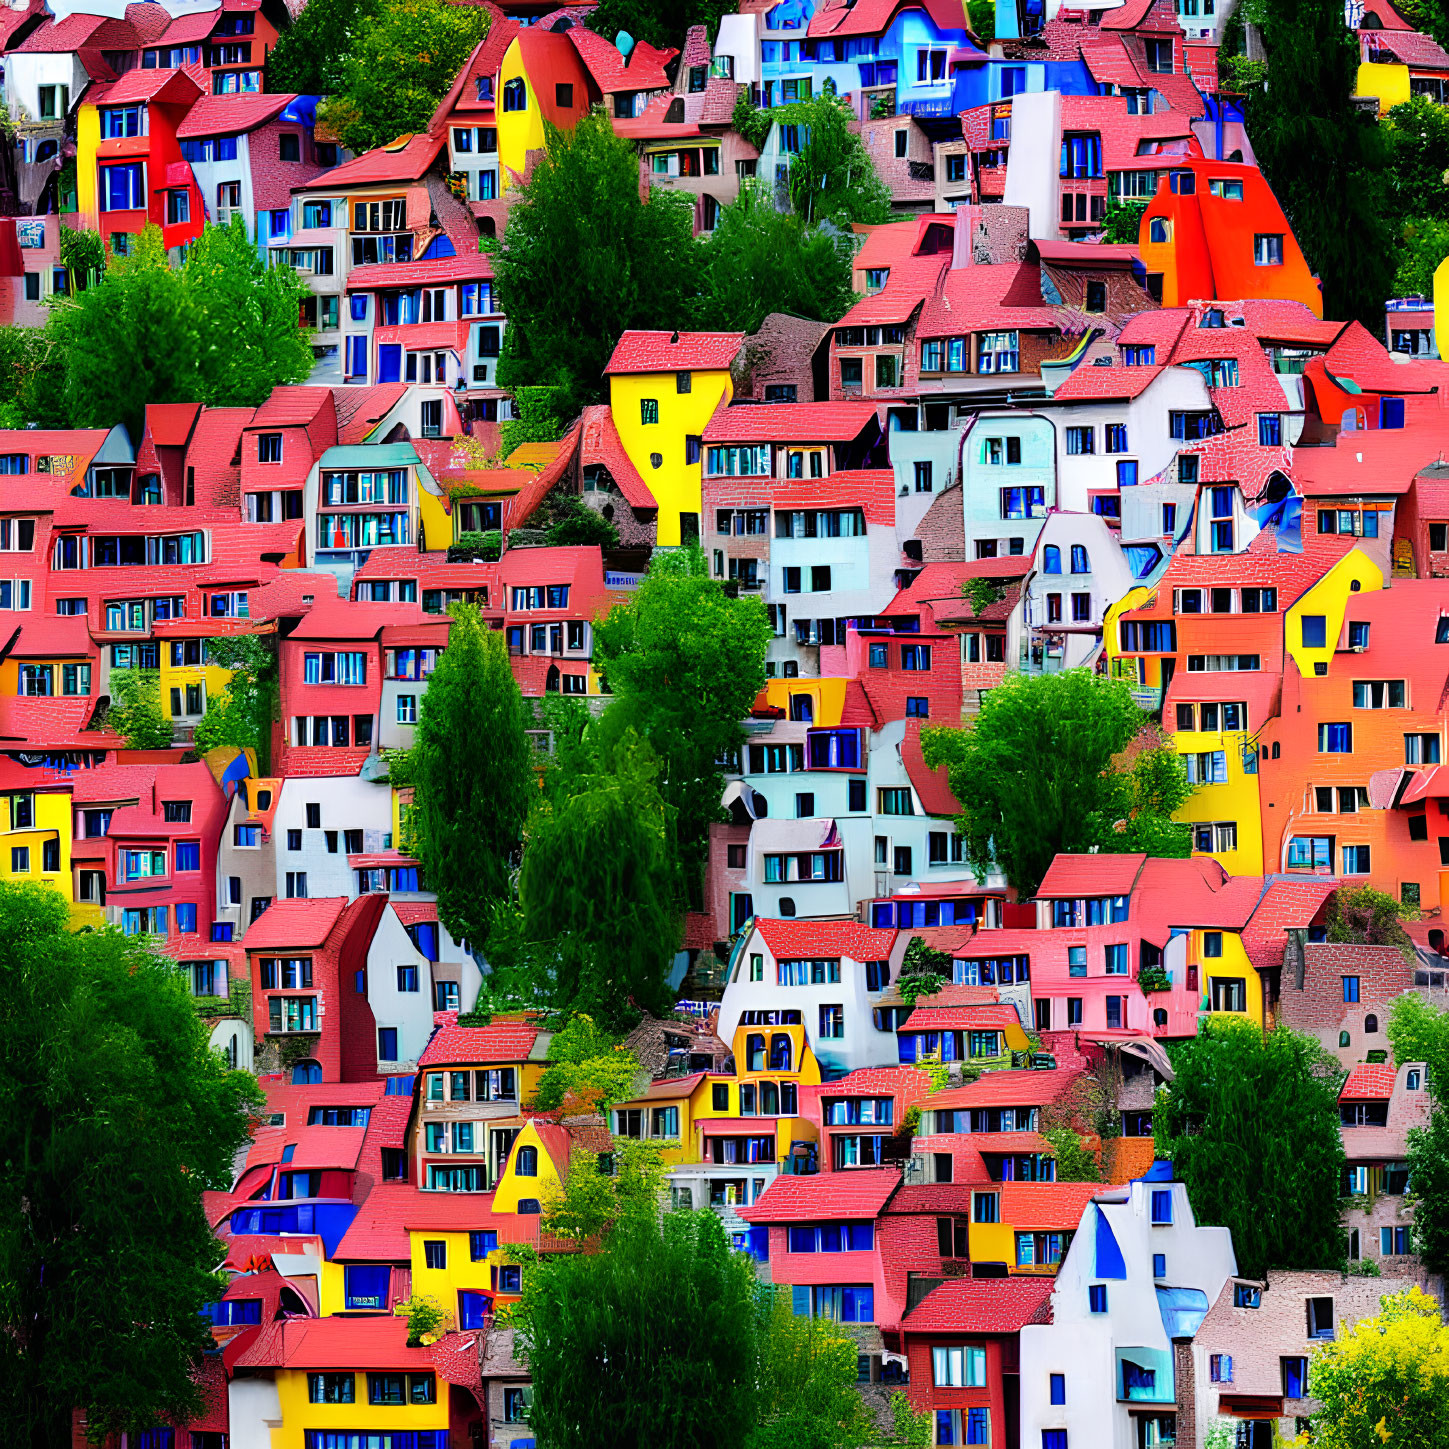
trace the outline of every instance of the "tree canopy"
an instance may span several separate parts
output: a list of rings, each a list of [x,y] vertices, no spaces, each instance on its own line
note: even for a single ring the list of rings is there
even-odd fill
[[[221,1256],[202,1204],[203,1190],[229,1188],[234,1157],[262,1100],[250,1075],[234,1071],[208,1044],[208,1033],[173,962],[151,952],[144,940],[111,930],[72,935],[65,898],[46,886],[3,882],[0,889],[0,1156],[7,1168],[0,1176],[0,1416],[10,1443],[69,1449],[73,1406],[85,1410],[92,1433],[149,1428],[165,1417],[198,1413],[202,1405],[191,1375],[212,1340],[202,1310],[225,1286],[213,1271]]]
[[[730,598],[708,572],[706,560],[698,548],[656,553],[642,583],[627,602],[616,605],[595,628],[595,662],[606,677],[615,699],[599,723],[606,740],[632,728],[647,740],[665,767],[658,789],[672,815],[685,889],[691,896],[699,890],[710,822],[720,818],[724,776],[719,762],[737,749],[742,739],[741,725],[765,681],[764,658],[772,632],[763,601],[750,597]]]
[[[852,288],[852,250],[845,234],[835,228],[809,224],[793,211],[781,211],[759,187],[743,187],[737,200],[720,211],[715,230],[702,245],[701,325],[717,330],[757,331],[767,315],[777,312],[823,322],[836,321],[857,300]]]
[[[853,223],[881,224],[891,219],[890,191],[881,180],[858,132],[851,129],[852,112],[848,103],[830,94],[779,108],[772,113],[776,124],[798,126],[801,148],[792,156],[789,169],[789,198],[794,211],[808,221],[831,220],[844,228]]]
[[[503,635],[486,627],[476,606],[461,604],[452,607],[449,637],[421,701],[414,746],[406,768],[415,793],[409,820],[410,843],[420,860],[428,888],[436,893],[440,920],[454,936],[479,949],[487,939],[493,907],[510,895],[510,878],[533,791],[533,749],[526,734],[524,705],[509,663]]]
[[[1381,1298],[1381,1312],[1340,1330],[1335,1339],[1317,1348],[1310,1362],[1308,1390],[1321,1406],[1312,1416],[1312,1443],[1325,1449],[1381,1449],[1390,1443],[1396,1449],[1439,1449],[1449,1441],[1449,1330],[1442,1321],[1438,1301],[1417,1287]]]
[[[159,228],[151,225],[133,241],[131,255],[111,258],[99,283],[51,303],[41,345],[20,348],[13,394],[0,383],[0,396],[12,396],[26,420],[46,426],[108,427],[121,422],[139,440],[147,403],[200,402],[210,406],[259,406],[276,386],[304,381],[315,365],[308,334],[299,323],[299,303],[310,293],[290,266],[265,267],[239,218],[229,228],[206,227],[180,269],[170,266]]]
[[[1159,1091],[1153,1118],[1157,1157],[1172,1160],[1176,1177],[1186,1184],[1198,1223],[1229,1227],[1240,1274],[1261,1279],[1269,1268],[1334,1268],[1345,1258],[1339,1204],[1345,1160],[1337,1099],[1344,1072],[1315,1039],[1278,1026],[1265,1033],[1252,1021],[1219,1017],[1205,1020],[1196,1038],[1167,1044],[1175,1079]]]
[[[268,92],[326,96],[336,95],[344,89],[346,63],[351,53],[359,30],[375,13],[375,0],[311,0],[280,33],[265,63]]]
[[[1429,1004],[1417,993],[1407,992],[1395,1000],[1388,1016],[1387,1033],[1396,1066],[1422,1061],[1426,1068],[1425,1088],[1430,1092],[1432,1104],[1428,1124],[1408,1132],[1407,1161],[1415,1204],[1413,1229],[1416,1249],[1430,1272],[1449,1272],[1449,1106],[1445,1106],[1449,1085],[1449,1013]]]
[[[329,13],[315,33],[318,42],[346,39],[340,57],[333,63],[299,43],[295,48],[297,70],[315,67],[320,76],[332,71],[339,83],[319,110],[318,118],[346,148],[360,153],[427,130],[435,110],[488,28],[489,12],[481,6],[451,4],[446,0],[367,0],[350,18],[344,5]],[[291,55],[284,56],[279,70],[293,66]]]
[[[1167,744],[1150,744],[1125,763],[1113,763],[1149,723],[1125,683],[1076,668],[1053,675],[1012,675],[985,695],[980,713],[968,728],[936,727],[922,732],[924,755],[930,767],[947,766],[950,787],[963,808],[959,826],[976,869],[983,874],[993,860],[1023,895],[1033,894],[1057,853],[1095,850],[1185,856],[1191,847],[1188,828],[1169,819],[1191,793],[1180,759]]]
[[[568,132],[545,125],[548,148],[521,189],[494,259],[500,305],[509,318],[498,372],[501,386],[524,384],[557,390],[555,412],[567,416],[602,396],[602,372],[621,334],[632,328],[675,328],[690,316],[697,287],[698,260],[692,233],[692,199],[657,188],[641,199],[637,150],[631,141],[616,134],[603,110],[595,109]]]
[[[525,1266],[521,1301],[513,1311],[517,1347],[526,1359],[535,1390],[531,1429],[553,1449],[628,1449],[647,1443],[692,1449],[855,1449],[875,1436],[857,1388],[857,1345],[826,1321],[792,1314],[783,1290],[758,1286],[751,1258],[731,1251],[719,1217],[707,1211],[622,1215],[596,1254],[555,1254]]]
[[[255,749],[261,774],[270,774],[271,725],[277,708],[278,678],[276,653],[268,638],[257,635],[223,635],[207,641],[207,654],[212,663],[231,672],[227,687],[221,695],[208,698],[206,711],[194,733],[194,747],[200,754],[222,745]]]
[[[103,726],[121,737],[127,749],[154,750],[170,747],[173,736],[173,725],[161,699],[160,676],[157,671],[127,668],[112,670],[110,677],[110,704]]]

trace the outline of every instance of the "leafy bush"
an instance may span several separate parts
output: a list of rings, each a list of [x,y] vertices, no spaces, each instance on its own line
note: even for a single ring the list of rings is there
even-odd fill
[[[448,548],[448,562],[467,562],[475,559],[487,562],[496,562],[500,556],[502,548],[502,530],[465,531],[460,534],[457,542]]]

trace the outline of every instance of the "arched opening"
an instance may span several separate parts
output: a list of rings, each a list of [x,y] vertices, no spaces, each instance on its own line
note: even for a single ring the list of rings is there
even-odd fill
[[[530,1146],[524,1146],[519,1149],[515,1169],[517,1175],[523,1177],[536,1177],[538,1173],[538,1157],[537,1148]]]

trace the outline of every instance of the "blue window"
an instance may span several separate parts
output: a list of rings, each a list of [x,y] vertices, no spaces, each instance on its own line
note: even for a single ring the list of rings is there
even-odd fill
[[[1081,545],[1072,545],[1070,557],[1071,570],[1073,574],[1090,572],[1090,566],[1088,554],[1086,548]]]
[[[366,321],[368,313],[368,293],[354,293],[350,298],[350,310],[351,320],[358,322]]]
[[[1137,485],[1138,480],[1138,460],[1119,460],[1116,465],[1117,483],[1119,488]]]
[[[1381,401],[1381,409],[1380,424],[1382,429],[1403,429],[1405,425],[1405,403],[1403,398],[1395,397],[1383,397]]]
[[[106,166],[101,169],[102,209],[106,211],[137,210],[145,208],[143,168],[140,163]]]
[[[1279,446],[1281,442],[1281,415],[1276,413],[1258,415],[1258,438],[1260,446]]]
[[[1107,1286],[1103,1284],[1094,1284],[1089,1286],[1089,1309],[1091,1313],[1102,1314],[1107,1312]]]
[[[383,1061],[398,1061],[398,1035],[396,1027],[378,1028],[378,1060]]]
[[[1043,572],[1047,574],[1062,574],[1060,548],[1055,545],[1045,545],[1043,552]]]
[[[387,1306],[392,1268],[386,1265],[344,1265],[344,1297],[346,1309],[369,1309],[384,1310]]]
[[[1123,360],[1125,366],[1155,366],[1155,345],[1123,346]]]
[[[492,1301],[485,1293],[462,1291],[459,1294],[459,1325],[461,1329],[478,1329],[486,1327]]]
[[[366,379],[368,373],[368,338],[364,336],[349,336],[346,340],[346,377]]]
[[[1001,95],[1004,100],[1026,90],[1026,67],[1003,67],[1001,71]]]
[[[1068,1432],[1064,1429],[1043,1429],[1042,1434],[1042,1449],[1068,1449]]]
[[[498,1234],[496,1230],[470,1231],[470,1259],[475,1262],[483,1260],[498,1247]]]
[[[1153,1255],[1153,1276],[1157,1279],[1161,1279],[1166,1277],[1166,1259],[1165,1254],[1158,1253]]]
[[[1050,1402],[1053,1406],[1066,1404],[1065,1374],[1052,1373],[1050,1377]]]
[[[419,990],[418,981],[418,970],[416,964],[401,964],[397,968],[398,992],[415,993]]]
[[[982,1407],[974,1407],[965,1410],[965,1431],[964,1442],[968,1445],[986,1445],[990,1444],[989,1421],[989,1409]]]
[[[1359,989],[1361,979],[1357,976],[1346,976],[1342,977],[1343,997],[1344,1003],[1358,1003],[1360,998]]]
[[[199,842],[178,842],[175,848],[175,870],[180,871],[199,871],[201,867]]]
[[[1170,1225],[1173,1221],[1173,1204],[1172,1193],[1170,1189],[1152,1191],[1152,1224],[1157,1225]]]
[[[197,908],[195,904],[183,904],[176,905],[176,923],[178,934],[195,934],[197,930]]]
[[[1285,1357],[1282,1361],[1283,1393],[1286,1399],[1302,1399],[1304,1395],[1306,1376],[1306,1358],[1301,1357]]]
[[[1353,753],[1351,723],[1324,723],[1319,725],[1319,753]]]
[[[1325,646],[1326,638],[1326,617],[1305,615],[1301,617],[1302,645],[1306,648],[1321,648]]]
[[[1105,959],[1105,974],[1110,975],[1124,976],[1128,974],[1128,948],[1126,944],[1108,945],[1104,951]]]

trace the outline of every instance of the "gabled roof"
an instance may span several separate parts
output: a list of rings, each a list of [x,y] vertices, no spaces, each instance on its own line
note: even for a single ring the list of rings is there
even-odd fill
[[[948,270],[942,288],[927,301],[917,328],[918,339],[1000,329],[1056,329],[1059,324],[1059,313],[1043,302],[1039,265],[1024,263],[976,264]]]
[[[1082,1073],[1076,1068],[1035,1069],[989,1071],[975,1082],[931,1095],[926,1105],[929,1110],[997,1106],[1042,1106],[1055,1101]]]
[[[274,119],[296,99],[296,94],[242,93],[229,95],[202,95],[193,105],[177,128],[177,139],[185,139],[247,132]]]
[[[823,1173],[807,1176],[779,1175],[752,1206],[738,1208],[739,1215],[751,1223],[762,1224],[841,1219],[876,1218],[902,1181],[899,1170],[889,1169]]]
[[[754,922],[775,957],[779,959],[839,957],[863,962],[888,959],[894,941],[895,931],[870,928],[855,920],[822,920],[759,918]]]
[[[874,402],[854,402],[783,403],[775,404],[737,404],[719,409],[705,428],[704,441],[708,443],[821,442],[851,442],[878,418]]]
[[[1142,867],[1148,857],[1144,854],[1059,854],[1053,860],[1037,891],[1039,898],[1067,898],[1129,894],[1136,882]]]
[[[898,1033],[945,1030],[990,1030],[1021,1026],[1021,1020],[1014,1006],[1000,1004],[976,1004],[956,1006],[935,1005],[933,998],[927,997],[924,1005],[918,1004],[907,1019],[897,1027]]]
[[[248,951],[314,947],[321,946],[327,939],[350,903],[346,897],[332,898],[288,899],[276,901],[255,921],[251,923],[242,939],[243,945]]]
[[[911,783],[929,816],[955,816],[961,814],[961,804],[951,791],[946,766],[930,769],[925,762],[920,738],[921,720],[909,718],[901,747],[901,756]]]
[[[61,19],[42,24],[15,49],[15,53],[65,53],[78,51],[83,47],[99,50],[129,51],[138,48],[139,39],[132,25],[123,20],[75,11]]]
[[[457,1012],[444,1012],[435,1017],[438,1026],[419,1060],[419,1066],[524,1061],[532,1052],[541,1030],[534,1021],[517,1018],[497,1018],[485,1026],[459,1026]]]
[[[107,105],[132,104],[142,102],[155,102],[177,104],[191,104],[202,95],[202,89],[186,70],[162,70],[137,68],[129,71],[110,87],[104,98]]]
[[[666,89],[670,83],[664,67],[680,53],[676,50],[656,48],[645,42],[638,42],[625,58],[615,44],[583,25],[574,25],[565,33],[577,50],[590,75],[603,94]]]
[[[1049,1322],[1053,1278],[1022,1275],[991,1279],[966,1276],[947,1279],[931,1290],[917,1306],[906,1313],[901,1323],[902,1333],[945,1333],[958,1334],[1015,1333],[1028,1324]]]
[[[417,181],[430,169],[445,145],[445,137],[417,134],[366,153],[309,179],[292,189],[298,191],[322,189],[331,190],[346,187]]]
[[[604,371],[606,375],[693,371],[728,371],[739,352],[745,336],[743,332],[697,332],[639,331],[627,331],[620,337]]]

